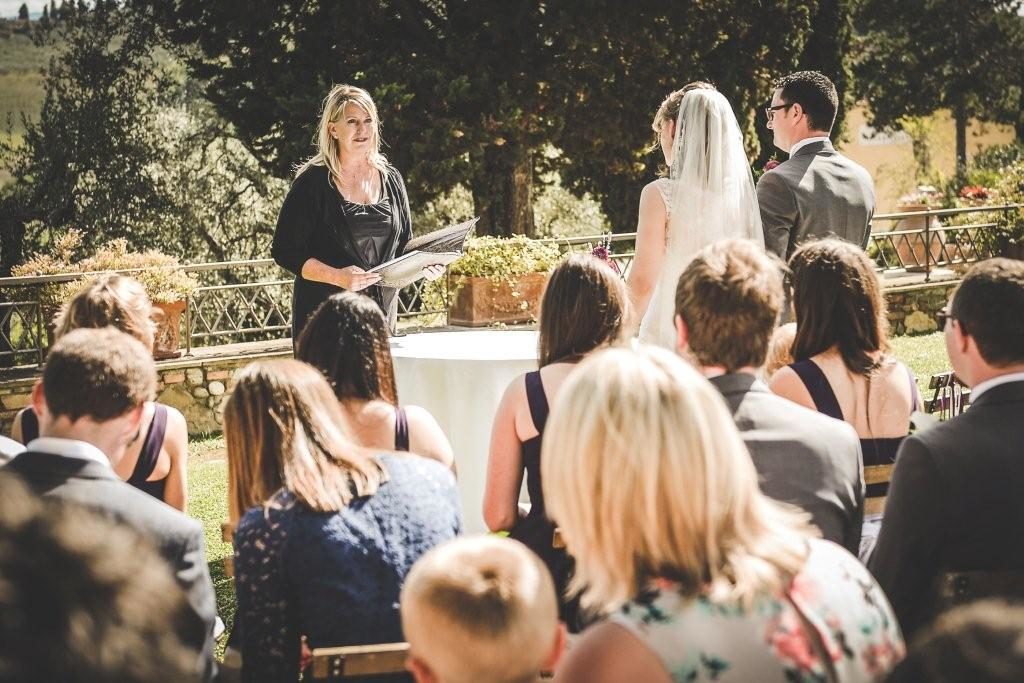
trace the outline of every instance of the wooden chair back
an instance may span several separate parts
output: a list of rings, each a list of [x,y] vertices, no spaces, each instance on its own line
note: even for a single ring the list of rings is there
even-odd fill
[[[321,648],[315,648],[312,652],[311,672],[313,681],[335,681],[361,677],[398,674],[406,671],[405,664],[409,651],[408,642]]]
[[[866,487],[873,484],[887,484],[890,482],[894,465],[889,464],[885,465],[864,466],[864,478]],[[864,514],[867,515],[878,515],[883,513],[886,497],[884,494],[879,496],[866,496]]]
[[[951,371],[931,375],[928,387],[933,393],[931,398],[925,400],[925,412],[938,414],[940,419],[947,419],[963,413],[970,402],[970,389]]]

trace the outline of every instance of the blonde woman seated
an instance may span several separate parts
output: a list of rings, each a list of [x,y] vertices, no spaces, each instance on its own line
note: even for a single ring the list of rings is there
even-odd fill
[[[569,257],[554,269],[548,281],[540,309],[539,340],[539,369],[516,378],[506,389],[493,424],[483,514],[491,531],[510,530],[511,537],[522,542],[539,555],[551,571],[560,600],[562,619],[576,631],[576,601],[565,601],[564,593],[571,571],[571,561],[563,548],[553,548],[554,524],[547,518],[541,479],[541,442],[548,415],[548,406],[560,392],[562,384],[583,357],[594,350],[618,341],[623,333],[628,301],[623,280],[605,263],[591,255],[576,254]],[[528,515],[520,519],[518,503],[525,470],[531,505]]]
[[[296,358],[317,367],[329,381],[358,443],[365,447],[379,450],[412,452],[438,461],[454,470],[455,462],[450,443],[440,426],[426,408],[399,405],[387,324],[379,306],[369,297],[349,291],[330,296],[319,306],[307,322],[297,343]]]
[[[347,421],[325,378],[311,366],[291,359],[255,362],[240,372],[224,414],[231,519],[240,519],[234,539],[238,628],[241,632],[242,676],[248,683],[294,681],[299,677],[301,636],[307,637],[309,648],[402,641],[399,607],[400,588],[413,563],[433,546],[456,535],[462,526],[453,473],[445,466],[425,458],[370,450],[357,445],[346,432]],[[261,502],[246,511],[245,507],[253,500]]]
[[[154,401],[146,401],[139,434],[114,469],[122,480],[181,511],[187,508],[187,447],[188,433],[185,419],[177,409]],[[142,285],[131,277],[107,273],[92,280],[62,308],[55,319],[55,334],[57,338],[75,329],[113,327],[136,338],[151,350],[154,345],[155,326],[152,305]],[[39,436],[39,422],[30,406],[17,414],[11,436],[25,445]]]
[[[905,652],[899,628],[884,594],[864,567],[842,547],[814,537],[804,516],[760,494],[755,470],[729,412],[715,388],[677,356],[661,349],[605,349],[584,362],[565,384],[555,404],[545,438],[542,471],[548,508],[577,563],[573,587],[582,592],[582,604],[609,613],[610,619],[586,631],[570,649],[556,676],[560,683],[640,681],[647,683],[711,680],[722,682],[881,681]]]

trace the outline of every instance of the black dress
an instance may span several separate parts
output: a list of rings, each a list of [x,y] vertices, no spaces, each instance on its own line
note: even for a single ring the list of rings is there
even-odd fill
[[[528,515],[517,523],[509,532],[510,537],[523,543],[538,555],[550,571],[558,597],[560,618],[572,633],[580,632],[583,625],[580,614],[579,598],[565,599],[565,592],[573,573],[574,563],[564,548],[555,548],[553,544],[555,524],[547,517],[541,477],[541,450],[542,438],[549,412],[549,407],[539,370],[525,374],[526,392],[532,420],[539,435],[522,443],[522,457],[527,476],[527,485],[531,506]]]
[[[309,316],[328,297],[344,290],[332,285],[307,280],[301,277],[302,266],[311,257],[335,268],[357,266],[367,270],[401,254],[412,234],[409,204],[403,180],[397,170],[389,166],[383,185],[382,199],[374,205],[361,205],[346,201],[331,182],[327,166],[312,166],[295,179],[286,197],[279,216],[272,244],[272,257],[281,266],[295,275],[292,318],[292,339],[297,340]],[[386,314],[390,327],[394,327],[397,311],[397,289],[372,286],[361,291],[374,299]]]

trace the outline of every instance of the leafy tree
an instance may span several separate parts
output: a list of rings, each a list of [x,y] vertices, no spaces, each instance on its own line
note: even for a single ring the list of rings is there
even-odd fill
[[[583,0],[573,3],[511,2],[504,0],[356,0],[345,3],[294,3],[187,0],[171,3],[135,0],[152,11],[177,45],[184,46],[191,70],[209,84],[208,97],[270,171],[284,179],[298,161],[311,153],[310,140],[318,104],[332,82],[351,82],[368,88],[378,101],[390,154],[406,176],[413,202],[423,202],[463,181],[471,188],[483,233],[532,233],[531,192],[540,172],[557,166],[579,194],[591,189],[618,226],[626,211],[634,213],[640,183],[653,166],[644,152],[651,138],[647,123],[666,92],[696,77],[714,78],[744,118],[767,96],[768,75],[795,65],[815,0],[789,0],[768,4],[726,0],[710,3],[622,3],[605,0]],[[538,152],[551,143],[565,152],[552,163]]]
[[[958,174],[965,172],[967,160],[967,124],[971,118],[1022,125],[1020,115],[1021,95],[1022,21],[1019,13],[1021,0],[865,0],[858,15],[859,38],[856,71],[862,95],[870,102],[875,126],[898,125],[902,117],[928,115],[941,108],[951,109],[956,129],[956,153]]]
[[[554,143],[566,153],[558,161],[562,175],[576,191],[588,191],[599,199],[615,231],[635,230],[640,190],[665,163],[650,124],[659,105],[667,94],[694,80],[711,81],[729,99],[751,146],[751,156],[758,155],[756,128],[764,128],[762,105],[771,95],[771,80],[794,68],[807,34],[814,2],[745,3],[725,1],[710,3],[659,3],[642,11],[633,6],[613,3],[599,10],[595,5],[571,36],[573,44],[557,85],[568,100],[563,114],[567,123]]]
[[[199,95],[199,88],[181,78],[182,69],[159,52],[151,26],[132,13],[102,4],[98,10],[72,16],[51,36],[60,49],[44,76],[45,97],[38,122],[25,119],[24,144],[0,143],[0,164],[14,179],[0,191],[0,273],[7,274],[30,250],[44,248],[69,227],[81,229],[85,251],[114,238],[125,238],[133,248],[159,247],[183,258],[231,260],[266,253],[275,212],[283,196],[284,184],[273,180],[231,135],[231,130]]]
[[[27,21],[29,18],[29,12],[27,4],[23,3],[18,10],[18,19],[22,21]]]
[[[50,18],[48,6],[44,5],[40,19],[40,23],[43,28],[48,28],[50,24]]]

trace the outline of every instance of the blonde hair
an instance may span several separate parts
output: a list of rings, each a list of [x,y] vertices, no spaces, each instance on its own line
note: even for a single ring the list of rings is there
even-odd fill
[[[681,89],[671,92],[662,102],[657,111],[652,123],[652,128],[656,134],[660,134],[662,128],[667,121],[676,121],[680,112],[682,100],[685,95],[692,90],[703,89],[717,90],[712,84],[702,81],[694,81],[686,85]]]
[[[780,369],[790,364],[794,361],[792,353],[792,349],[796,334],[796,323],[791,322],[782,325],[775,330],[770,340],[766,361],[762,373],[765,379],[769,379]]]
[[[468,683],[484,680],[499,683],[533,681],[553,648],[558,627],[558,606],[550,573],[537,556],[519,542],[495,536],[475,536],[455,539],[437,546],[418,560],[408,575],[401,594],[403,630],[410,641],[413,656],[419,657],[446,683]]]
[[[313,139],[318,151],[297,168],[296,177],[312,166],[326,166],[332,179],[341,178],[340,153],[340,143],[330,134],[329,125],[338,121],[344,116],[346,106],[351,103],[361,107],[372,119],[372,143],[368,158],[369,163],[380,172],[385,179],[388,175],[388,161],[381,151],[380,123],[377,109],[369,93],[365,90],[355,86],[342,84],[334,85],[323,101],[317,131]]]
[[[102,274],[91,280],[71,299],[63,305],[54,319],[56,339],[75,329],[113,327],[135,338],[152,351],[156,332],[156,325],[153,319],[153,306],[143,286],[133,278],[117,274]]]
[[[577,560],[570,591],[582,594],[583,606],[608,611],[637,596],[650,580],[662,577],[678,582],[685,596],[708,595],[714,600],[748,605],[758,595],[781,589],[806,560],[806,539],[813,534],[803,514],[789,510],[760,494],[755,468],[722,398],[712,385],[681,359],[668,351],[639,345],[635,350],[624,348],[602,350],[582,362],[559,392],[544,434],[541,462],[544,493],[548,514],[558,523],[569,551]]]
[[[312,510],[323,512],[337,511],[348,505],[353,498],[372,495],[387,478],[384,468],[369,451],[356,445],[345,431],[345,417],[328,383],[314,367],[292,359],[256,361],[237,374],[234,389],[224,408],[224,429],[228,461],[229,517],[233,523],[250,507],[266,503],[279,489],[287,489]]]

